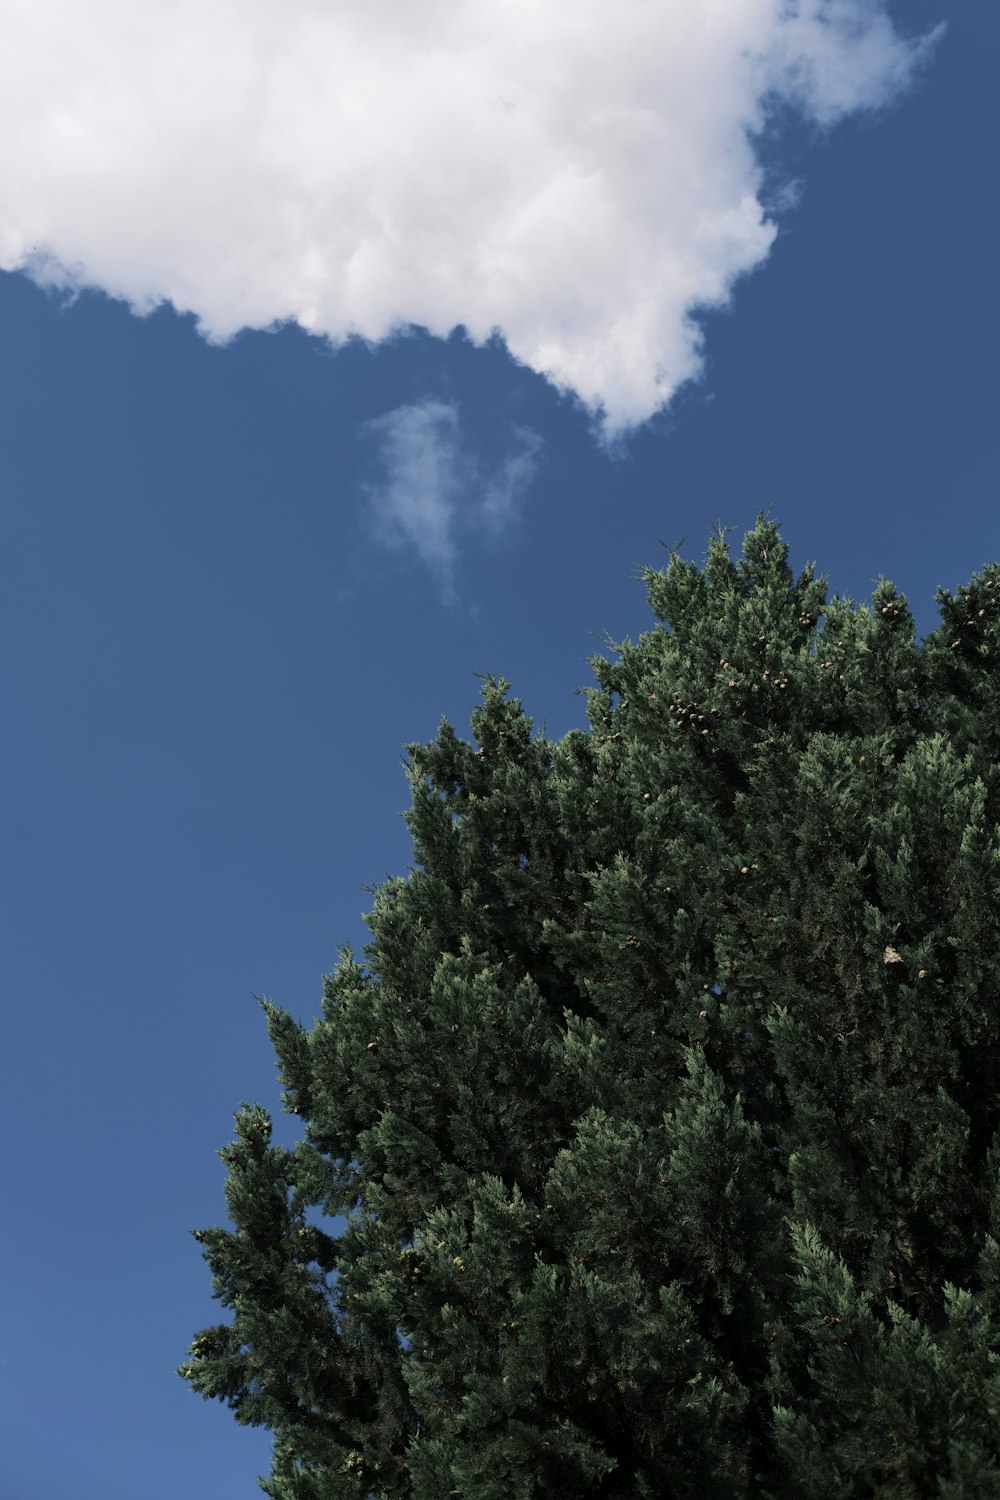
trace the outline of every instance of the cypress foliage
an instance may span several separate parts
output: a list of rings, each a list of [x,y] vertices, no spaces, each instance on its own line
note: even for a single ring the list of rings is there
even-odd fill
[[[906,601],[883,579],[868,606],[833,596],[809,568],[795,580],[777,527],[761,516],[734,563],[719,532],[701,570],[672,551],[665,571],[643,570],[656,628],[594,660],[586,731],[550,743],[492,675],[471,718],[476,749],[443,721],[435,743],[407,746],[415,868],[375,890],[365,968],[344,948],[311,1030],[266,1004],[288,1109],[306,1125],[294,1152],[271,1145],[268,1113],[244,1106],[226,1159],[231,1229],[198,1233],[230,1322],[202,1332],[181,1372],[196,1390],[275,1433],[271,1500],[486,1500],[919,1497],[972,1500],[1000,1495],[1000,570],[989,566],[954,596],[938,590],[941,626],[920,644]]]

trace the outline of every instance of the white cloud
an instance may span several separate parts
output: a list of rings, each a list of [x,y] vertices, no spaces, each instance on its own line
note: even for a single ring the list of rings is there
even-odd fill
[[[377,439],[378,481],[366,486],[372,539],[397,551],[408,549],[439,577],[448,600],[455,598],[453,589],[457,530],[481,518],[496,532],[511,518],[518,502],[534,476],[541,439],[528,428],[514,428],[514,445],[493,475],[485,474],[462,438],[458,408],[452,403],[429,400],[397,408],[364,424],[362,434]]]
[[[0,264],[63,285],[95,285],[145,311],[165,300],[195,315],[211,339],[289,319],[336,342],[356,334],[374,342],[412,323],[444,336],[461,324],[477,342],[499,330],[513,356],[601,413],[608,436],[644,421],[700,368],[700,336],[693,312],[725,301],[736,278],[764,261],[776,231],[760,206],[761,170],[752,142],[773,99],[791,100],[822,125],[889,100],[905,85],[927,44],[902,41],[877,0],[463,0],[161,0],[0,0]]]

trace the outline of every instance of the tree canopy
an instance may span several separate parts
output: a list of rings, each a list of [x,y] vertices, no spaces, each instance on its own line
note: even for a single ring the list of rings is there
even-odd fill
[[[699,568],[672,550],[665,570],[642,570],[655,627],[592,661],[588,725],[554,742],[537,733],[502,678],[486,677],[467,743],[443,720],[434,743],[406,746],[414,867],[376,888],[364,965],[343,947],[311,1029],[264,1001],[283,1086],[282,1103],[305,1127],[294,1150],[272,1144],[269,1112],[243,1106],[225,1158],[230,1227],[197,1231],[228,1321],[200,1333],[181,1372],[195,1390],[274,1432],[273,1472],[261,1485],[272,1500],[563,1500],[929,1496],[965,1500],[1000,1496],[1000,566],[990,565],[955,594],[937,590],[941,625],[920,643],[907,601],[883,579],[866,605],[833,595],[809,567],[795,579],[777,526],[760,516],[735,562],[720,531]]]

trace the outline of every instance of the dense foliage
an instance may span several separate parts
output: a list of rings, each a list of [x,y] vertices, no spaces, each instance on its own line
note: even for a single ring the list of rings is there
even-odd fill
[[[672,551],[666,570],[643,572],[656,628],[594,661],[586,731],[538,737],[502,679],[486,678],[467,744],[443,721],[436,743],[408,746],[415,869],[375,890],[365,967],[344,948],[311,1030],[266,1005],[289,1110],[306,1125],[295,1151],[271,1145],[267,1111],[243,1107],[227,1160],[230,1228],[198,1232],[230,1321],[200,1334],[182,1371],[195,1390],[274,1430],[273,1500],[500,1500],[589,1496],[605,1500],[929,1496],[950,1500],[1000,1496],[1000,566],[988,567],[955,595],[937,591],[942,625],[920,644],[905,600],[883,580],[868,606],[833,597],[809,568],[795,581],[777,528],[761,517],[735,563],[718,534],[701,570]]]

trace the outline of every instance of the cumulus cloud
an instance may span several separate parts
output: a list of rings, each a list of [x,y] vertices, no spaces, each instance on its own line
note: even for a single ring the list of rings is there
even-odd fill
[[[512,446],[493,474],[485,472],[464,440],[457,406],[449,402],[428,400],[399,407],[364,424],[361,435],[376,441],[377,480],[366,485],[372,538],[395,551],[407,549],[439,577],[447,600],[453,600],[458,531],[480,518],[495,530],[508,523],[536,470],[541,441],[536,433],[520,426],[514,429]]]
[[[477,343],[499,331],[513,357],[581,399],[612,436],[644,421],[701,368],[698,310],[725,302],[736,279],[765,260],[776,231],[761,206],[762,169],[754,144],[774,102],[790,103],[824,127],[850,112],[878,107],[904,87],[933,38],[906,41],[893,29],[880,0],[607,0],[306,0],[280,6],[275,0],[0,0],[0,264],[62,287],[97,286],[144,312],[164,301],[194,315],[212,340],[290,320],[337,343],[354,335],[376,342],[414,324],[442,337],[461,324]]]

